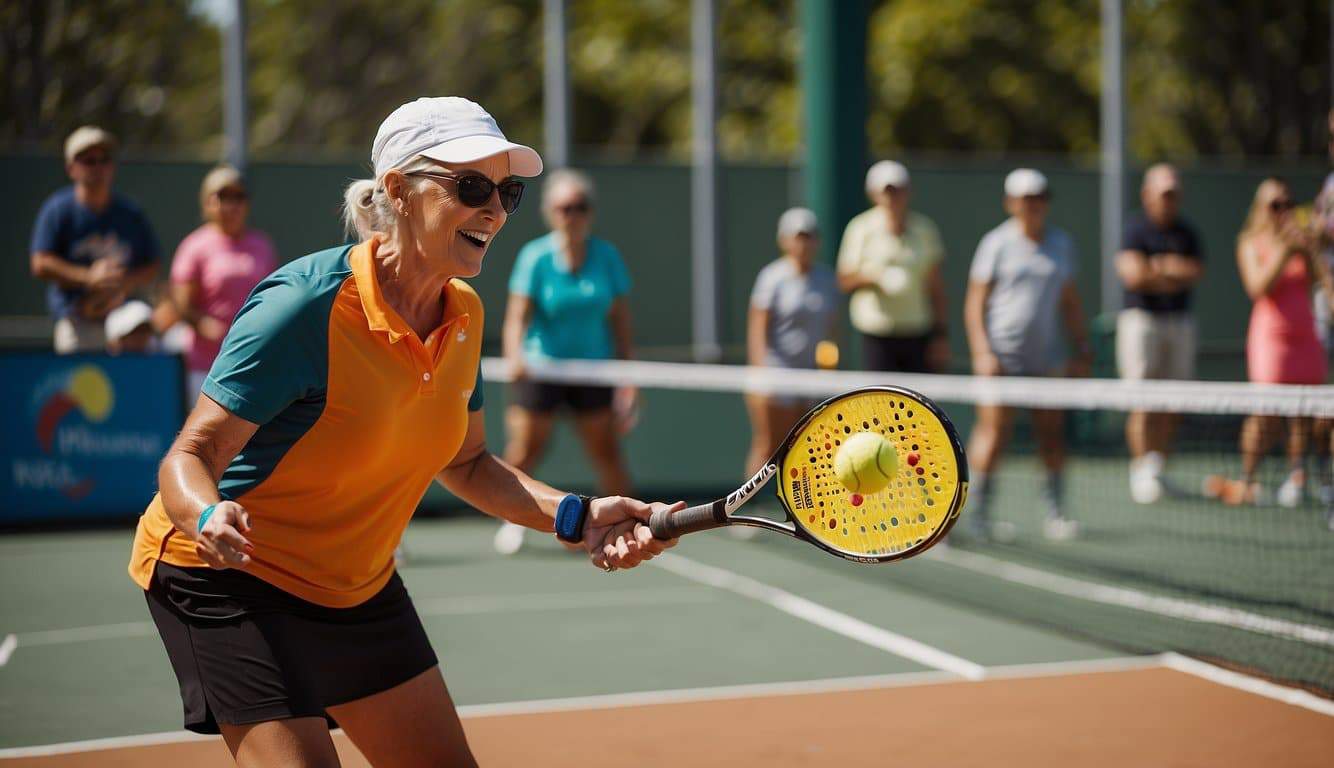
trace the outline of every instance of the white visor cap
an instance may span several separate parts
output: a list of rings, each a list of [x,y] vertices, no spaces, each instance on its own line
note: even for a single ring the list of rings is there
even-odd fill
[[[104,322],[104,331],[106,338],[110,341],[120,340],[145,325],[151,325],[153,312],[152,308],[145,302],[138,300],[130,300],[110,312]]]
[[[1045,195],[1048,191],[1048,181],[1044,174],[1034,169],[1022,168],[1011,171],[1007,176],[1004,183],[1005,196],[1016,198]]]
[[[377,180],[390,170],[404,167],[417,157],[422,156],[441,162],[458,163],[471,162],[501,154],[508,154],[511,176],[532,177],[542,174],[543,165],[540,155],[532,148],[508,141],[491,115],[475,102],[459,97],[424,97],[398,107],[381,124],[374,141],[371,156]]]
[[[904,165],[895,161],[884,160],[876,163],[869,168],[865,180],[865,187],[868,194],[874,194],[881,191],[890,186],[900,189],[910,186],[910,177],[908,171]]]
[[[816,215],[810,209],[802,207],[795,207],[787,210],[781,215],[778,221],[778,236],[783,237],[804,234],[814,235],[818,233],[818,224]]]

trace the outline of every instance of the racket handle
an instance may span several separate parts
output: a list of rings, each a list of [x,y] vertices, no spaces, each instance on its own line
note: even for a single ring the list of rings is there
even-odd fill
[[[662,540],[673,539],[685,534],[722,527],[728,524],[723,499],[713,502],[683,509],[676,512],[660,510],[652,514],[649,523],[650,529],[655,537]]]

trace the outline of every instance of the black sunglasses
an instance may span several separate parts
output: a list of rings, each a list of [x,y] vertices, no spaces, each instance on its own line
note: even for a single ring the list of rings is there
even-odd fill
[[[589,212],[591,208],[590,204],[585,200],[579,201],[555,207],[555,210],[565,214],[585,214]]]
[[[1287,199],[1277,199],[1271,201],[1269,204],[1269,209],[1274,212],[1279,212],[1291,209],[1295,207],[1294,201]]]
[[[453,175],[422,171],[408,173],[407,175],[421,176],[437,180],[447,180],[455,182],[458,198],[466,207],[477,208],[485,206],[494,192],[498,192],[501,205],[507,214],[513,214],[517,209],[521,201],[525,186],[523,182],[514,179],[510,179],[497,184],[490,179],[480,174],[467,174]]]
[[[109,165],[113,162],[111,156],[106,154],[93,154],[89,155],[81,154],[74,157],[74,162],[80,165],[91,167],[103,165]]]
[[[244,202],[248,201],[248,192],[237,190],[223,190],[216,193],[219,200],[223,202]]]

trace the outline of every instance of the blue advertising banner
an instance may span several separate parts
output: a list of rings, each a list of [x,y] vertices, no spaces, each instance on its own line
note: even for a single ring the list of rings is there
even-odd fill
[[[171,355],[57,355],[46,353],[0,354],[0,413],[4,413],[0,451],[0,525],[48,521],[133,518],[143,511],[156,489],[156,468],[184,419],[183,372],[181,358]]]

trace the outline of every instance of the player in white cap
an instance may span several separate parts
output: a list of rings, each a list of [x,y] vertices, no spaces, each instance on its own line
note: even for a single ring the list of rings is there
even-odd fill
[[[1074,281],[1077,257],[1073,240],[1065,231],[1047,225],[1050,194],[1046,177],[1035,169],[1021,168],[1009,173],[1004,182],[1004,206],[1009,218],[982,238],[971,265],[964,314],[975,374],[983,376],[1011,375],[1026,376],[1088,375],[1091,359],[1082,307]],[[974,533],[984,536],[993,533],[988,515],[996,468],[1012,424],[1012,408],[979,404],[977,422],[970,437],[968,450],[971,476],[969,522]],[[1050,539],[1067,539],[1075,534],[1078,526],[1065,516],[1062,505],[1064,452],[1063,413],[1058,410],[1032,410],[1040,457],[1048,470],[1043,495],[1047,518],[1044,530]]]
[[[912,191],[909,174],[903,164],[885,159],[871,166],[866,175],[866,194],[874,206],[851,219],[844,231],[836,264],[840,288],[851,295],[848,308],[852,326],[862,334],[863,368],[878,371],[923,372],[942,370],[948,364],[947,309],[941,266],[945,254],[938,230],[929,218],[909,208]]]

